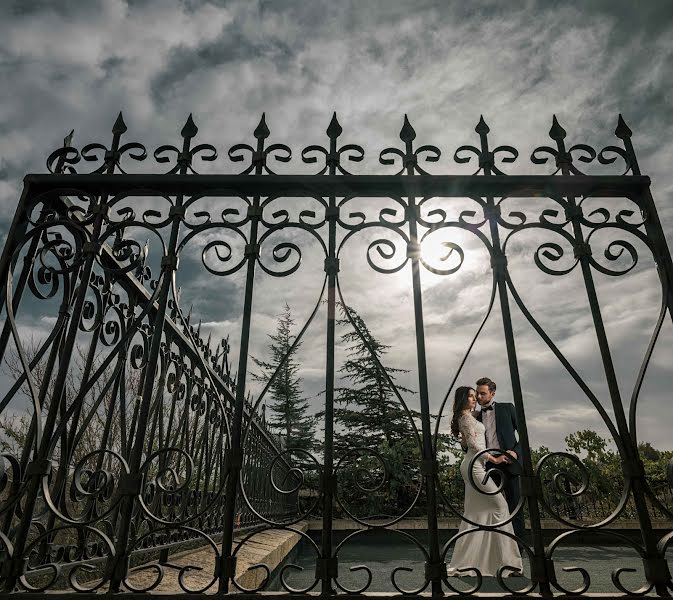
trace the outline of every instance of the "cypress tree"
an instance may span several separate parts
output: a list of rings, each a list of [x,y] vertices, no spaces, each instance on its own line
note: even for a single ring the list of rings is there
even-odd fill
[[[315,447],[314,431],[315,426],[313,417],[307,414],[309,402],[301,397],[301,379],[298,375],[299,367],[295,358],[296,352],[301,347],[301,342],[295,347],[282,365],[283,358],[287,355],[296,337],[291,332],[294,323],[290,308],[286,303],[283,313],[278,316],[277,329],[275,335],[268,334],[271,341],[268,347],[271,357],[269,361],[262,361],[252,356],[253,361],[263,372],[252,375],[254,380],[266,383],[276,374],[269,388],[267,406],[270,412],[268,423],[269,427],[280,435],[286,448],[299,449],[310,451]]]

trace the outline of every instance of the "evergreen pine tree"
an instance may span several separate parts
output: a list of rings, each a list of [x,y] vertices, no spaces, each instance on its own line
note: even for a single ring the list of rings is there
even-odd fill
[[[271,342],[268,347],[272,356],[268,362],[252,357],[253,361],[263,372],[251,375],[257,381],[266,383],[277,372],[269,388],[267,406],[270,412],[267,422],[270,428],[280,435],[286,448],[299,449],[310,451],[315,447],[314,432],[314,420],[308,413],[308,402],[301,397],[301,378],[297,375],[299,368],[294,356],[301,345],[300,343],[295,347],[282,365],[281,363],[293,344],[295,337],[291,332],[294,321],[291,316],[290,307],[286,304],[283,314],[278,315],[277,329],[275,335],[269,335]]]
[[[340,306],[343,317],[336,322],[340,326],[345,326],[346,330],[341,336],[341,341],[345,344],[348,357],[339,370],[342,379],[351,385],[335,389],[334,421],[339,426],[335,431],[335,450],[338,456],[356,448],[368,449],[376,452],[385,460],[388,480],[386,487],[376,494],[365,495],[353,487],[348,493],[352,500],[365,505],[370,514],[396,513],[410,501],[411,488],[416,487],[414,479],[420,454],[411,419],[420,417],[418,411],[411,411],[411,417],[400,403],[379,364],[383,365],[383,359],[390,346],[383,344],[375,338],[362,318],[351,308]],[[371,480],[381,476],[375,460],[365,458],[353,463],[353,476],[360,477],[364,475],[368,465],[372,467]],[[384,366],[385,371],[393,382],[397,373],[404,373],[408,371]],[[366,341],[354,330],[346,314],[346,310]],[[399,384],[396,388],[401,392],[414,393]]]

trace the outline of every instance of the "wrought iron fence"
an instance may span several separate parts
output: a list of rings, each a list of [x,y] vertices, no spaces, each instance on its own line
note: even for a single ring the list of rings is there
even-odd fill
[[[370,587],[371,570],[363,565],[360,589],[348,589],[339,576],[339,553],[358,533],[336,545],[332,534],[335,511],[371,528],[389,529],[415,543],[426,567],[419,588],[402,589],[397,568],[390,575],[394,588],[405,593],[460,593],[446,573],[446,558],[462,534],[440,545],[437,507],[450,505],[437,472],[440,422],[430,412],[421,272],[448,276],[460,270],[467,250],[449,239],[443,245],[456,262],[433,267],[421,251],[433,235],[464,231],[487,252],[492,269],[491,299],[478,336],[498,299],[522,452],[521,499],[506,522],[525,509],[531,526],[526,539],[518,539],[529,576],[519,593],[546,596],[569,592],[555,571],[554,550],[587,527],[602,531],[634,549],[643,561],[645,587],[629,591],[622,582],[626,564],[613,573],[614,590],[635,596],[650,590],[665,596],[672,585],[666,556],[673,534],[652,529],[652,511],[671,519],[670,494],[654,493],[638,454],[636,419],[639,390],[667,314],[673,317],[673,267],[646,177],[641,175],[628,128],[620,116],[616,134],[622,144],[597,151],[583,143],[566,147],[566,133],[555,119],[549,134],[556,147],[542,146],[531,155],[533,165],[555,164],[546,174],[506,175],[502,166],[519,158],[511,146],[492,147],[487,124],[481,119],[476,129],[480,145],[459,147],[453,158],[460,164],[475,158],[479,168],[474,175],[432,175],[421,162],[437,162],[442,152],[432,145],[415,145],[416,133],[405,116],[400,147],[383,149],[378,160],[391,174],[355,175],[346,170],[345,161],[363,161],[363,147],[341,143],[342,129],[335,116],[327,129],[326,146],[310,145],[300,153],[304,164],[321,165],[313,175],[277,175],[270,161],[289,162],[292,152],[286,145],[268,143],[271,134],[263,117],[254,133],[254,145],[237,144],[227,152],[231,161],[247,164],[238,175],[200,175],[194,169],[195,158],[214,162],[218,152],[209,144],[194,145],[198,130],[190,116],[182,131],[182,146],[162,146],[153,153],[158,165],[169,163],[166,173],[126,173],[127,162],[146,160],[147,152],[140,143],[121,143],[127,129],[120,114],[110,143],[73,148],[70,139],[48,158],[49,174],[28,175],[0,262],[3,324],[0,357],[15,351],[20,376],[0,403],[3,412],[24,393],[29,424],[20,453],[4,453],[0,464],[2,583],[6,591],[134,591],[133,573],[154,573],[146,592],[161,581],[164,571],[143,558],[143,550],[162,551],[158,563],[167,565],[171,546],[192,541],[209,547],[216,559],[211,581],[195,590],[188,584],[190,567],[180,568],[180,590],[235,592],[237,554],[258,530],[234,545],[234,530],[246,526],[296,531],[315,552],[315,574],[310,585],[297,591],[281,576],[286,592],[363,593]],[[355,479],[355,494],[372,495],[391,482],[386,455],[372,448],[335,449],[335,313],[348,303],[340,286],[339,272],[364,266],[343,263],[342,251],[358,234],[384,231],[367,245],[366,262],[379,273],[408,273],[413,302],[420,413],[410,412],[392,377],[378,364],[382,381],[408,413],[411,447],[404,463],[416,472],[396,494],[410,504],[383,522],[359,516],[345,497],[345,478]],[[257,272],[280,279],[299,270],[303,249],[292,239],[276,242],[274,234],[305,232],[324,255],[324,276],[314,310],[296,338],[298,344],[323,303],[327,305],[324,387],[324,439],[320,453],[280,447],[255,417],[269,385],[249,406],[246,400],[249,378],[248,358]],[[624,481],[619,501],[603,519],[587,524],[572,517],[588,487],[589,473],[576,455],[554,452],[532,463],[511,306],[516,306],[601,416],[620,454]],[[599,399],[528,309],[508,271],[508,242],[521,232],[533,230],[546,237],[533,253],[534,264],[546,274],[560,277],[580,271],[609,392]],[[651,252],[661,284],[661,309],[628,410],[624,408],[594,280],[595,272],[621,276],[639,261],[634,243],[635,239]],[[223,347],[215,352],[202,341],[181,304],[174,274],[191,246],[199,249],[201,268],[221,279],[244,273],[242,326],[236,380],[231,377]],[[29,354],[19,318],[36,305],[51,311],[50,332]],[[427,545],[391,528],[414,510],[427,518]],[[607,529],[629,505],[643,534],[638,544]],[[620,159],[626,167],[622,175],[586,175],[576,162],[610,164]],[[542,541],[542,512],[570,529],[548,546]],[[318,545],[293,525],[315,513],[323,518]],[[383,200],[373,217],[359,208],[362,197]],[[473,206],[453,217],[449,208],[455,198],[466,198]],[[160,249],[157,279],[151,279],[149,247]],[[514,591],[504,564],[496,578],[503,592]],[[593,234],[606,230],[621,235],[602,248]],[[529,201],[529,212],[507,209],[506,198]],[[591,580],[585,569],[573,568],[583,577],[577,595],[590,590]],[[370,342],[348,310],[344,315],[366,346]],[[583,208],[586,199],[602,199],[602,207],[590,213]],[[475,528],[507,537],[500,524]],[[627,199],[633,209],[615,208],[614,198]],[[556,208],[535,208],[538,198],[547,198]],[[82,161],[96,163],[87,173],[75,172]],[[376,485],[358,479],[366,471]],[[667,485],[673,485],[673,463]]]

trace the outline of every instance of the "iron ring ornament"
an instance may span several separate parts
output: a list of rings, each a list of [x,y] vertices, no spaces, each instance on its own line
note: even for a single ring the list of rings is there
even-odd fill
[[[529,157],[532,168],[554,162],[554,172],[542,175],[507,175],[502,166],[521,160],[516,147],[493,143],[483,116],[475,128],[480,143],[460,146],[452,155],[455,164],[479,163],[474,176],[432,175],[422,163],[439,163],[443,150],[432,144],[415,145],[418,135],[406,115],[399,136],[403,146],[380,150],[378,164],[393,171],[373,178],[353,174],[345,163],[364,163],[365,147],[342,141],[343,129],[334,113],[326,131],[327,143],[306,145],[299,154],[302,164],[317,166],[312,176],[277,173],[294,159],[291,147],[273,141],[263,114],[250,143],[237,143],[221,154],[213,144],[195,142],[199,131],[191,115],[180,132],[180,144],[164,144],[149,153],[141,143],[124,141],[127,127],[121,113],[113,125],[111,140],[74,147],[72,131],[46,161],[49,175],[29,177],[0,263],[1,357],[15,347],[20,372],[0,401],[0,413],[12,409],[25,394],[33,423],[23,448],[0,455],[0,578],[5,590],[129,591],[144,595],[159,588],[173,571],[181,592],[256,593],[269,586],[271,567],[258,563],[248,568],[264,572],[260,585],[247,590],[230,567],[259,533],[274,530],[296,533],[316,556],[316,574],[303,589],[292,586],[289,575],[304,568],[292,561],[280,569],[280,585],[286,593],[333,592],[365,594],[372,590],[373,570],[366,564],[350,567],[365,578],[353,589],[335,571],[345,548],[373,529],[401,537],[416,548],[425,568],[422,584],[411,590],[400,582],[409,566],[393,568],[389,584],[400,594],[440,593],[442,586],[458,594],[480,594],[484,577],[475,566],[473,589],[459,591],[441,570],[446,553],[460,537],[476,530],[510,534],[468,521],[455,506],[436,468],[446,403],[486,325],[497,317],[514,341],[509,303],[516,307],[604,422],[623,462],[624,482],[610,512],[585,523],[559,511],[558,499],[582,504],[595,484],[585,462],[569,452],[552,452],[523,467],[529,489],[513,512],[529,511],[532,540],[521,547],[536,571],[523,588],[513,587],[506,564],[494,576],[501,590],[511,594],[586,594],[594,585],[587,569],[571,565],[563,570],[582,579],[574,590],[553,572],[558,548],[586,530],[606,533],[629,510],[640,521],[642,536],[638,542],[613,534],[615,541],[634,550],[644,561],[646,583],[636,590],[624,584],[631,567],[617,566],[611,577],[613,588],[631,598],[672,588],[665,556],[673,538],[651,528],[652,514],[671,516],[671,508],[646,475],[638,455],[637,408],[643,385],[671,309],[673,267],[646,178],[642,177],[628,128],[620,115],[615,133],[621,144],[598,149],[584,143],[566,144],[567,133],[554,116],[549,135],[554,144],[538,146]],[[411,428],[415,455],[405,463],[416,475],[409,503],[381,522],[355,513],[344,492],[345,483],[363,496],[383,492],[394,474],[384,455],[375,448],[352,445],[338,452],[328,443],[320,453],[282,447],[260,415],[271,381],[254,400],[245,400],[249,377],[244,359],[235,374],[230,368],[228,339],[212,347],[181,305],[179,282],[182,261],[219,278],[244,275],[246,322],[252,319],[257,276],[289,281],[315,252],[325,263],[321,290],[294,343],[305,340],[325,302],[329,313],[358,302],[344,287],[344,272],[367,265],[377,274],[408,279],[414,293],[420,413],[413,411],[348,310],[344,318],[369,352]],[[416,274],[447,276],[463,274],[480,253],[491,263],[490,300],[474,329],[436,416],[432,414],[424,367],[424,291]],[[544,276],[582,276],[602,354],[610,397],[597,394],[536,318],[534,308],[520,295],[512,248],[529,234],[538,238],[526,255]],[[594,279],[638,274],[651,263],[650,254],[662,287],[658,314],[624,415]],[[323,540],[330,540],[337,512],[367,530],[349,535],[340,544],[318,543],[295,525],[323,511]],[[45,338],[32,350],[20,331],[29,303],[58,305]],[[219,568],[194,588],[189,579],[202,568],[187,561],[179,567],[169,558],[187,545],[208,547]],[[75,364],[74,342],[85,339],[83,376],[75,391],[50,395],[40,377],[64,382]],[[449,513],[468,522],[469,529],[439,544],[439,498]],[[427,544],[395,528],[420,509],[426,510]],[[219,154],[240,170],[234,175],[200,175],[194,167],[197,158],[218,171]],[[546,547],[542,541],[541,510],[567,529]],[[619,159],[625,166],[616,176],[591,175],[578,164],[609,167]],[[150,158],[165,168],[163,174],[130,173]],[[514,342],[506,342],[511,376],[519,381]],[[525,391],[513,383],[513,401],[525,419]],[[103,432],[91,448],[87,432],[103,414]],[[360,200],[372,196],[383,201],[372,214]],[[665,468],[664,488],[673,489],[673,460]],[[252,527],[232,548],[226,544],[241,527]],[[142,560],[153,548],[164,555],[155,565]],[[511,208],[510,201],[528,199],[534,210]],[[473,457],[468,483],[480,489],[472,471],[480,456]],[[531,450],[527,432],[519,437],[525,453]],[[334,369],[334,347],[326,349],[327,363]],[[301,508],[298,498],[310,488],[310,501]],[[247,343],[252,332],[248,323],[239,336]],[[346,249],[361,253],[352,266]],[[423,251],[431,244],[438,249],[431,259]],[[247,477],[253,463],[263,476]],[[610,202],[610,198],[627,199],[631,206]],[[85,173],[76,172],[86,162],[94,165]],[[535,205],[537,195],[554,205]]]

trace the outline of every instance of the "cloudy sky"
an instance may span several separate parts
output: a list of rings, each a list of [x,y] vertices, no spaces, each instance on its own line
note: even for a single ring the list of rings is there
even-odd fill
[[[280,172],[307,172],[299,157],[305,145],[326,143],[325,130],[335,110],[344,129],[341,142],[362,144],[367,158],[352,170],[357,173],[386,173],[377,158],[384,147],[398,146],[403,116],[407,113],[418,135],[416,143],[437,145],[443,158],[427,167],[431,173],[466,173],[475,167],[455,164],[451,157],[458,146],[478,142],[473,129],[482,113],[490,126],[493,143],[517,146],[521,156],[508,172],[545,173],[527,159],[534,147],[551,143],[547,134],[554,113],[568,132],[567,144],[586,143],[598,148],[619,142],[612,135],[620,112],[631,128],[642,171],[652,177],[652,188],[669,245],[673,246],[673,4],[666,0],[642,2],[596,0],[572,6],[565,2],[255,2],[202,2],[173,0],[20,1],[0,5],[0,67],[4,84],[0,90],[0,239],[4,240],[26,173],[44,172],[47,156],[73,127],[77,148],[92,141],[109,142],[111,125],[121,109],[129,129],[127,141],[142,141],[151,150],[162,144],[179,144],[179,131],[191,112],[200,129],[198,141],[215,144],[221,156],[216,162],[195,165],[202,172],[235,172],[226,150],[237,142],[252,143],[252,131],[265,111],[273,142],[289,144],[295,156]],[[466,262],[454,276],[439,277],[423,272],[432,407],[436,411],[482,317],[490,294],[489,263],[472,239],[454,239],[466,248]],[[512,278],[527,305],[608,408],[609,402],[581,276],[547,277],[534,266],[531,252],[543,239],[512,240]],[[589,426],[603,431],[595,410],[516,311],[514,320],[532,444],[563,448],[563,436]],[[390,346],[387,364],[410,370],[399,381],[418,390],[409,268],[391,277],[374,274],[365,261],[369,237],[344,249],[341,278],[346,300],[360,312],[379,339]],[[611,278],[595,274],[625,403],[628,399],[659,310],[660,292],[651,259],[640,245],[641,261],[627,277]],[[317,301],[322,281],[322,255],[305,240],[302,268],[286,279],[257,278],[252,353],[263,358],[266,338],[285,302],[290,304],[299,327]],[[192,303],[207,332],[238,340],[242,299],[240,278],[213,278],[202,267],[179,273],[184,303]],[[670,449],[673,327],[667,319],[639,400],[639,437]],[[499,399],[512,398],[497,304],[458,381],[465,384],[486,373],[499,382]],[[324,369],[324,314],[319,312],[299,352],[306,395],[318,409]],[[48,314],[24,315],[24,326],[38,333],[46,331]],[[184,257],[198,267],[199,249]],[[131,166],[134,172],[154,169],[147,163]],[[616,164],[595,172],[620,172]]]

